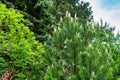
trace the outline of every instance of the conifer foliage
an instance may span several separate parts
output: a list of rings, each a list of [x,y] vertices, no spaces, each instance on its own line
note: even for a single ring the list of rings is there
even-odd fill
[[[16,9],[18,10],[16,11],[18,11],[24,15],[25,15],[24,18],[25,18],[24,22],[30,29],[32,31],[35,33],[36,39],[40,41],[41,42],[42,42],[46,41],[48,37],[47,34],[51,34],[53,30],[54,29],[50,26],[53,24],[55,25],[55,24],[60,21],[59,20],[61,16],[64,17],[67,10],[68,11],[70,12],[72,17],[73,17],[76,12],[78,18],[79,18],[80,22],[81,20],[83,25],[84,24],[88,21],[91,21],[92,19],[92,12],[91,7],[90,7],[88,2],[85,2],[77,0],[0,0],[8,6],[6,7],[12,7]]]
[[[109,35],[106,31],[110,30],[106,28],[104,31],[101,27],[94,23],[87,23],[86,26],[82,25],[79,21],[77,17],[73,18],[69,15],[71,14],[67,12],[65,18],[61,19],[61,20],[58,25],[54,27],[55,29],[53,33],[49,38],[49,39],[46,44],[46,57],[47,63],[48,61],[50,65],[49,71],[51,72],[52,76],[55,80],[57,79],[64,80],[100,80],[109,80],[113,79],[113,74],[114,66],[113,68],[114,61],[112,57],[113,57],[113,52],[111,47],[109,46],[111,45],[108,40],[110,36]],[[103,30],[104,39],[102,40],[99,39],[101,38],[95,37],[99,35],[95,33],[97,33]],[[105,39],[106,41],[103,40]]]
[[[46,34],[51,32],[49,28],[49,25],[52,25],[54,22],[54,18],[52,14],[51,15],[50,11],[53,6],[53,4],[52,0],[1,0],[3,3],[7,5],[7,7],[11,7],[14,8],[22,14],[24,15],[24,19],[23,22],[28,26],[30,30],[34,32],[35,35],[37,40],[39,40],[41,42],[45,41],[47,39],[47,35]]]

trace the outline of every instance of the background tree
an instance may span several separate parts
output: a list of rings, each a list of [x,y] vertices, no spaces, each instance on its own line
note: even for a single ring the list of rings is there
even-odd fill
[[[82,21],[85,25],[86,22],[92,20],[92,11],[90,6],[89,8],[89,3],[88,2],[84,2],[79,0],[53,0],[54,7],[53,8],[53,14],[56,15],[57,20],[59,20],[61,16],[64,17],[67,10],[68,11],[70,12],[72,17],[75,15],[73,14],[77,14],[77,16],[81,22]]]
[[[36,39],[40,41],[41,42],[43,42],[45,39],[46,41],[47,35],[45,34],[50,33],[51,29],[50,30],[49,25],[53,24],[55,20],[51,13],[50,12],[51,7],[52,9],[53,3],[52,5],[52,0],[2,0],[3,3],[7,4],[8,7],[12,7],[16,9],[21,13],[25,16],[23,17],[27,20],[22,21],[31,29],[29,30],[33,31],[35,33]]]
[[[116,80],[119,80],[120,78],[120,36],[119,32],[116,36],[115,40],[113,44],[114,44],[114,49],[113,47],[114,53],[114,57],[113,57],[115,61],[115,64],[117,68],[118,69],[114,70],[114,76]]]
[[[84,24],[88,21],[92,19],[92,11],[90,6],[89,8],[89,3],[87,2],[85,2],[77,0],[0,0],[4,3],[8,5],[8,7],[13,7],[26,16],[23,18],[27,19],[25,20],[24,21],[27,26],[29,26],[30,30],[34,32],[37,40],[39,40],[41,42],[45,41],[47,38],[47,34],[51,34],[51,33],[53,30],[53,28],[49,26],[53,25],[51,24],[56,24],[59,20],[61,16],[63,17],[65,16],[65,12],[67,11],[71,12],[72,18],[76,12],[78,18],[79,18],[80,21],[83,21]]]

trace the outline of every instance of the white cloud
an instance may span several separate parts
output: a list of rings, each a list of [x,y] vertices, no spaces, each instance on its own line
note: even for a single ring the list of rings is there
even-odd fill
[[[111,6],[112,9],[108,10],[107,9],[103,9],[100,5],[100,1],[102,0],[84,0],[82,1],[89,2],[90,2],[90,6],[92,6],[93,13],[94,19],[96,22],[100,21],[100,19],[102,19],[107,22],[110,23],[111,26],[115,26],[116,28],[115,32],[116,34],[119,30],[120,32],[120,3],[119,5]]]

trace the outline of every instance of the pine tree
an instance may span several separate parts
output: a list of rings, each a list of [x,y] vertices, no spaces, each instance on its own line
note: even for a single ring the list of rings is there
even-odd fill
[[[110,30],[108,28],[104,29],[98,25],[94,23],[87,23],[86,26],[83,26],[82,23],[80,23],[77,17],[73,18],[70,15],[67,11],[66,16],[62,21],[62,17],[58,25],[58,26],[53,27],[55,28],[53,33],[49,38],[49,39],[46,44],[46,59],[48,63],[47,63],[50,68],[47,70],[51,72],[53,78],[63,80],[100,80],[98,79],[105,80],[105,79],[109,80],[113,79],[113,71],[114,67],[111,65],[114,63],[113,56],[113,52],[111,46],[110,48],[109,37],[110,37],[108,32],[106,32]],[[101,34],[101,30],[103,34],[103,37],[96,37]]]

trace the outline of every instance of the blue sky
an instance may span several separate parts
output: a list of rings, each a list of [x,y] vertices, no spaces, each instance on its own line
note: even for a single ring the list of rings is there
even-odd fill
[[[116,26],[115,34],[116,33],[119,31],[120,33],[120,0],[84,0],[82,1],[89,2],[90,2],[90,6],[92,7],[94,18],[95,21],[97,22],[101,21],[99,20],[102,19],[106,22],[107,22],[112,26]]]
[[[120,9],[120,0],[99,0],[100,7],[107,10],[108,9],[112,10],[115,9]]]

